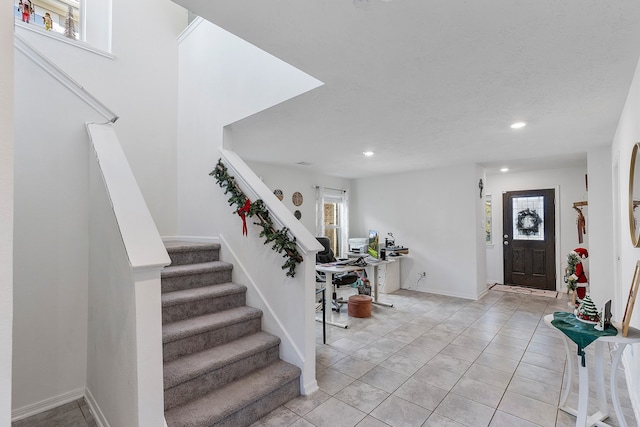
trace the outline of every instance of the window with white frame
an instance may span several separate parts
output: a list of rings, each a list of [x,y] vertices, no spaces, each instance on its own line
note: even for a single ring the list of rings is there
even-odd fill
[[[80,30],[81,28],[80,22],[81,0],[14,0],[14,15],[19,21],[39,27],[45,30],[61,34],[68,38],[76,40],[83,40],[83,35]]]
[[[322,187],[317,187],[317,207],[316,230],[317,236],[324,236],[329,238],[331,242],[331,247],[336,257],[344,256],[347,251],[348,223],[348,200],[347,191]]]
[[[101,53],[111,53],[111,20],[112,0],[90,0],[90,4],[85,0],[14,0],[14,14],[17,25],[30,30],[41,32],[55,38],[75,44],[83,48]]]

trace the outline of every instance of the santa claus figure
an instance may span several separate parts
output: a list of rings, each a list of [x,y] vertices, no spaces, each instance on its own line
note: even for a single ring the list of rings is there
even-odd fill
[[[584,248],[575,248],[569,255],[568,269],[570,270],[567,279],[570,288],[574,290],[573,295],[573,301],[574,305],[579,305],[582,300],[585,296],[587,292],[588,281],[584,271],[582,260],[588,258],[588,251]]]

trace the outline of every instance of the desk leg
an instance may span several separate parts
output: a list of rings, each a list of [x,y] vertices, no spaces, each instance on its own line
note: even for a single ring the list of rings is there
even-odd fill
[[[322,312],[322,316],[323,336],[323,344],[326,344],[326,293],[326,288],[323,288],[322,293],[323,305]]]
[[[326,280],[325,284],[325,288],[331,287],[332,291],[331,296],[325,299],[325,310],[328,315],[332,315],[332,309],[333,295],[336,290],[335,286],[333,283],[333,273],[326,272],[325,275]],[[326,320],[326,324],[343,328],[348,328],[348,324],[344,323],[333,322],[329,320]]]
[[[380,302],[378,300],[378,292],[377,271],[377,265],[373,265],[372,272],[372,278],[369,280],[372,282],[373,294],[373,299],[372,303],[377,305],[389,307],[393,307],[393,304],[386,303]]]
[[[617,343],[617,349],[614,351],[614,355],[611,368],[611,372],[610,385],[611,389],[612,401],[618,422],[621,427],[627,427],[627,425],[619,401],[617,387],[617,372],[621,357],[627,344]]]

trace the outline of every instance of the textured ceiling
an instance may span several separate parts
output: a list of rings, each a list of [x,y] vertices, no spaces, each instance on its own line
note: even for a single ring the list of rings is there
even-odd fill
[[[306,170],[350,178],[465,163],[479,163],[491,168],[512,164],[532,167],[584,163],[587,148],[611,143],[640,53],[640,3],[636,0],[500,0],[437,0],[176,0],[181,5],[324,82],[321,87],[231,125],[234,148],[244,159],[293,166]],[[528,125],[519,131],[508,128],[513,121],[525,121]],[[365,149],[377,153],[371,158],[363,158]],[[308,162],[310,166],[296,166],[297,162]]]

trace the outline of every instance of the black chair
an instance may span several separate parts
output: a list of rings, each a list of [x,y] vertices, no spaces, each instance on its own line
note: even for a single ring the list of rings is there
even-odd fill
[[[346,272],[342,274],[334,274],[332,282],[333,287],[332,298],[332,307],[334,311],[338,311],[345,301],[337,299],[336,287],[354,284],[359,279],[359,275],[355,272]],[[325,264],[337,261],[331,247],[330,239],[326,237],[317,237],[318,242],[322,244],[323,250],[318,252],[316,255],[316,264]],[[326,278],[325,274],[321,272],[316,272],[316,282],[326,282]]]

